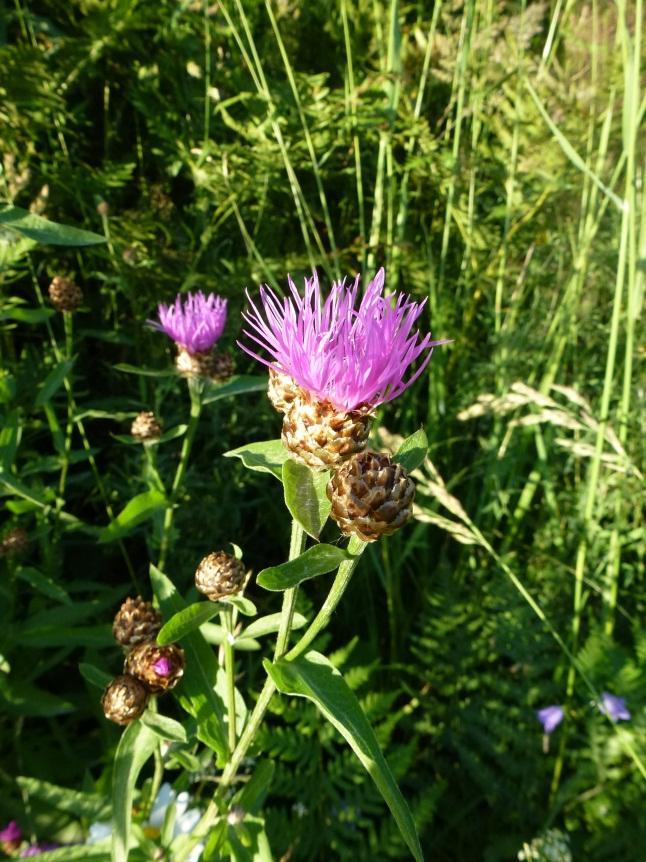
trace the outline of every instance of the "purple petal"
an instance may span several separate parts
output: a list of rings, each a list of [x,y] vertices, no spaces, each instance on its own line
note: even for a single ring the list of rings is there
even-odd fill
[[[558,705],[550,705],[541,709],[537,710],[536,715],[538,719],[541,723],[546,734],[551,734],[562,721],[564,717],[564,710],[562,706]]]
[[[602,692],[601,703],[599,706],[600,711],[609,717],[612,721],[616,722],[622,720],[631,720],[631,714],[626,706],[625,699],[614,695],[608,692]]]
[[[206,296],[199,290],[196,294],[188,293],[183,297],[179,294],[171,305],[162,304],[158,305],[158,321],[147,321],[150,325],[166,334],[190,353],[197,353],[210,350],[222,335],[226,323],[227,313],[227,300],[212,293]]]
[[[0,832],[0,842],[16,842],[22,840],[22,831],[16,821],[12,819]]]
[[[242,316],[248,328],[243,331],[254,347],[238,342],[240,347],[259,361],[288,375],[318,400],[331,402],[337,409],[350,410],[365,405],[373,407],[395,398],[411,385],[424,370],[430,359],[433,348],[447,341],[432,342],[429,334],[421,336],[414,326],[423,311],[425,302],[413,302],[404,294],[384,298],[385,273],[382,267],[359,299],[359,276],[348,286],[345,281],[334,283],[327,298],[323,300],[317,274],[305,280],[304,295],[300,295],[289,277],[289,294],[281,299],[268,287],[260,287],[260,304],[255,304],[247,294],[249,308]],[[266,350],[267,358],[258,355],[255,345]],[[418,363],[416,370],[406,378],[406,374],[413,363]]]

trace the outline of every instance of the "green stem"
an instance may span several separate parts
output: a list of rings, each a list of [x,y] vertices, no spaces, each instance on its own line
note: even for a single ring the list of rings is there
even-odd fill
[[[298,586],[284,591],[281,619],[274,655],[274,660],[280,658],[286,651],[288,644],[296,601]],[[306,538],[305,532],[297,521],[293,519],[290,545],[289,560],[295,559],[302,554],[305,546]]]
[[[233,626],[232,615],[232,610],[229,606],[221,615],[222,624],[226,634],[223,642],[224,652],[224,667],[226,678],[227,702],[228,728],[228,740],[230,753],[233,753],[236,746],[236,720],[235,697],[235,664],[234,651],[232,641]]]
[[[165,512],[163,525],[158,568],[163,572],[166,561],[170,543],[170,533],[174,516],[174,511],[177,495],[187,468],[188,460],[202,409],[201,393],[202,385],[199,379],[189,378],[188,383],[189,392],[191,399],[190,416],[188,426],[183,441],[178,465],[172,485],[167,508]]]

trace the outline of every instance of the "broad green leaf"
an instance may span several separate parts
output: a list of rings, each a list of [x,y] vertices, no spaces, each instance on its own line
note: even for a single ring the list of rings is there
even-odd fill
[[[106,243],[105,237],[88,231],[60,224],[31,213],[19,207],[7,206],[0,208],[0,225],[10,229],[38,243],[79,247]]]
[[[318,544],[308,549],[298,557],[280,565],[266,568],[259,573],[256,580],[261,587],[271,591],[281,591],[293,587],[310,578],[333,571],[345,560],[350,559],[351,555],[346,551],[335,546],[324,544]]]
[[[193,631],[186,635],[182,645],[186,653],[186,667],[181,682],[174,692],[183,708],[198,721],[197,736],[218,754],[218,762],[223,763],[227,756],[228,750],[227,739],[222,718],[225,712],[224,704],[214,689],[217,677],[218,666],[215,655],[202,635],[199,631]],[[151,583],[163,615],[170,617],[187,607],[170,580],[154,566],[150,565]]]
[[[265,669],[280,691],[285,694],[304,697],[316,704],[327,720],[342,734],[374,781],[391,811],[404,838],[414,858],[419,862],[423,860],[421,848],[414,821],[409,808],[381,751],[374,732],[368,721],[358,700],[337,669],[321,653],[311,651],[291,661],[264,662]]]
[[[56,314],[56,310],[49,308],[25,308],[18,305],[13,307],[5,307],[0,313],[0,320],[14,320],[21,323],[32,324],[41,323],[47,320]]]
[[[127,862],[134,791],[138,776],[145,763],[152,755],[158,743],[158,737],[140,721],[135,721],[128,725],[122,735],[115,754],[112,787],[112,862]]]
[[[257,616],[257,609],[254,603],[246,597],[237,595],[225,596],[218,600],[221,604],[230,605],[236,608],[239,612],[245,616]]]
[[[29,797],[41,801],[51,808],[71,814],[78,818],[83,817],[96,821],[110,816],[110,800],[95,793],[82,792],[59,786],[31,777],[18,776],[16,780],[21,789],[25,791]]]
[[[7,676],[3,674],[0,678],[0,703],[2,710],[10,715],[48,717],[64,714],[74,711],[74,705],[70,702],[19,679],[12,675]]]
[[[250,623],[248,627],[244,629],[238,637],[241,639],[261,637],[268,634],[272,634],[278,632],[282,616],[282,613],[275,613],[260,618]],[[307,618],[296,611],[293,616],[291,626],[292,630],[299,629],[303,627],[307,622]]]
[[[289,454],[283,445],[281,440],[272,440],[252,443],[224,453],[224,457],[235,457],[240,458],[245,466],[251,470],[270,473],[282,481],[282,465],[289,459]]]
[[[34,589],[55,600],[70,605],[72,600],[66,591],[58,584],[54,580],[31,567],[20,567],[15,574],[17,578],[27,583]]]
[[[232,377],[224,383],[220,384],[208,383],[203,398],[203,404],[208,404],[216,401],[222,398],[240,395],[253,392],[266,391],[268,383],[267,376],[236,375]]]
[[[74,365],[75,359],[61,361],[46,377],[41,388],[38,393],[34,403],[36,407],[43,406],[46,402],[50,400],[63,383],[65,379]]]
[[[282,475],[285,503],[292,516],[312,538],[317,539],[328,517],[331,507],[326,495],[326,487],[330,477],[328,472],[315,472],[305,465],[290,459],[284,462],[282,469]]]
[[[141,718],[141,722],[150,730],[155,734],[165,740],[170,740],[174,742],[187,743],[188,739],[187,733],[182,724],[170,718],[155,712],[151,712],[148,708]]]
[[[222,608],[215,602],[198,602],[187,607],[177,613],[164,624],[157,636],[157,642],[162,645],[172,643],[181,639],[191,632],[197,629],[219,612]]]
[[[89,663],[80,662],[79,665],[79,670],[82,676],[91,684],[101,689],[105,689],[109,685],[113,678],[112,675]]]
[[[424,429],[420,428],[419,430],[404,440],[397,453],[393,456],[393,460],[399,463],[409,472],[420,466],[423,462],[426,456],[428,449],[428,440]]]
[[[157,511],[167,505],[167,500],[164,494],[155,488],[137,495],[131,500],[119,514],[112,523],[100,530],[98,542],[104,543],[113,541],[124,536],[139,524],[148,519]]]

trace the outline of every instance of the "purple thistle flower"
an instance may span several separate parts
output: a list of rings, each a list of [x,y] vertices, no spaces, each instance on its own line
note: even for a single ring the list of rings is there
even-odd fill
[[[545,734],[551,734],[563,720],[565,712],[562,706],[558,705],[550,705],[541,709],[537,710],[536,715],[538,719],[541,723]]]
[[[148,321],[152,327],[163,332],[191,354],[209,351],[222,335],[227,318],[227,300],[212,293],[205,296],[200,290],[196,294],[189,293],[184,297],[178,294],[173,304],[167,305],[161,302],[158,306],[158,321]]]
[[[600,711],[607,716],[614,722],[621,720],[631,720],[631,714],[628,709],[624,698],[614,695],[608,692],[604,691],[601,697],[601,703],[599,706]]]
[[[165,657],[161,657],[153,663],[153,668],[158,676],[164,677],[169,676],[172,670],[172,666],[170,660]]]
[[[382,267],[359,299],[359,275],[351,286],[341,282],[334,283],[327,298],[323,300],[317,274],[305,281],[305,294],[301,297],[292,280],[288,279],[291,294],[281,300],[268,286],[260,287],[261,310],[256,306],[247,293],[251,310],[242,315],[250,330],[244,330],[245,335],[266,351],[271,358],[265,359],[240,342],[240,347],[265,365],[289,376],[301,387],[320,401],[329,401],[337,409],[348,411],[366,405],[373,407],[397,397],[419,377],[430,359],[433,347],[448,342],[431,340],[430,333],[422,337],[413,326],[422,313],[425,302],[413,302],[404,293],[391,297],[383,297],[385,273]],[[404,380],[405,371],[421,356],[423,360],[408,379]]]
[[[16,821],[12,819],[0,832],[0,842],[19,842],[22,838],[22,831]]]

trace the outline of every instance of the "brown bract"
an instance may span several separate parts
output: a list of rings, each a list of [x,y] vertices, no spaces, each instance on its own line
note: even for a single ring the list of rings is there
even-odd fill
[[[289,406],[284,415],[282,431],[282,442],[297,460],[316,470],[336,469],[346,460],[364,449],[367,443],[372,417],[368,409],[349,411],[339,411],[329,403],[297,397]]]
[[[55,276],[49,286],[48,291],[49,297],[52,304],[56,310],[64,312],[73,312],[83,303],[83,294],[81,289],[73,280],[59,276]]]
[[[125,725],[140,717],[144,711],[149,698],[149,691],[143,683],[130,674],[124,674],[117,677],[108,685],[103,694],[101,702],[106,718],[120,725]]]
[[[211,350],[193,353],[178,345],[178,351],[176,359],[176,369],[181,376],[188,378],[202,377],[207,378],[215,382],[224,382],[230,378],[234,371],[234,364],[232,359],[228,354],[217,352]]]
[[[345,535],[355,534],[365,542],[374,541],[397,530],[411,517],[415,486],[402,466],[392,461],[388,455],[367,451],[356,455],[341,466],[328,483],[326,493],[332,505],[331,515]]]
[[[125,672],[137,678],[153,693],[163,693],[173,688],[179,681],[184,672],[185,660],[183,649],[175,644],[161,645],[149,642],[136,645],[127,655],[124,668]]]
[[[305,394],[300,387],[289,375],[275,371],[273,368],[269,368],[268,397],[275,409],[279,412],[285,413],[297,397],[304,397]]]
[[[244,564],[233,556],[222,551],[214,552],[203,558],[197,568],[195,575],[195,584],[197,589],[212,601],[216,601],[225,596],[239,592],[244,583],[246,573]]]
[[[17,527],[8,531],[2,538],[0,542],[0,555],[12,556],[22,554],[27,550],[29,543],[29,537],[25,530],[19,527]]]
[[[137,644],[154,640],[162,625],[162,617],[154,608],[150,602],[145,601],[138,595],[136,598],[129,597],[123,603],[116,615],[113,622],[113,635],[119,644],[126,647],[131,647]]]
[[[134,419],[131,426],[131,435],[141,442],[154,442],[160,439],[162,431],[161,423],[151,411],[142,411]]]

